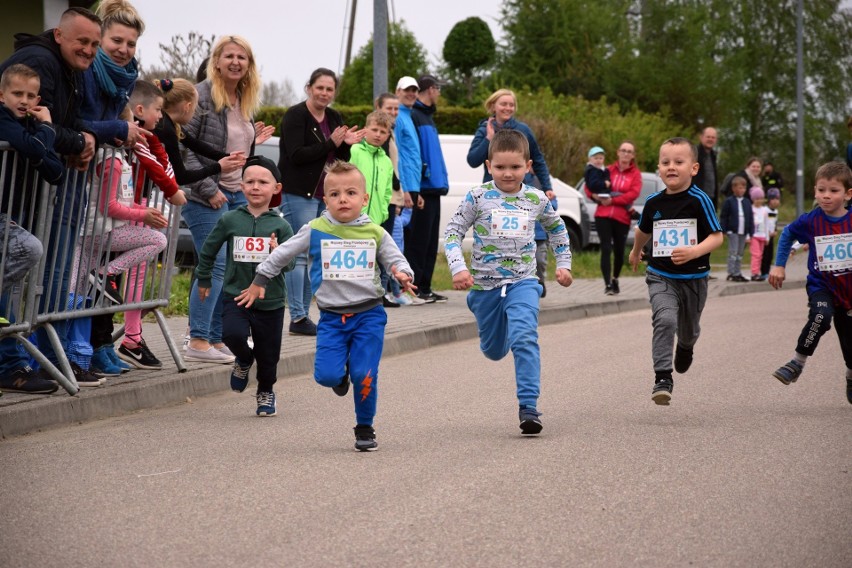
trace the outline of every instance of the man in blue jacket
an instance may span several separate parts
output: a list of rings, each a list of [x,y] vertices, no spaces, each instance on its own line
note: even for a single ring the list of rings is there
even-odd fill
[[[419,93],[411,111],[411,115],[418,137],[422,165],[418,204],[414,209],[409,227],[409,237],[405,244],[405,255],[415,274],[414,282],[418,290],[418,296],[428,303],[448,301],[446,297],[434,293],[431,289],[431,282],[437,255],[438,240],[441,231],[440,222],[441,196],[448,194],[449,184],[447,171],[441,148],[437,129],[433,120],[442,84],[433,75],[424,75],[418,79]]]

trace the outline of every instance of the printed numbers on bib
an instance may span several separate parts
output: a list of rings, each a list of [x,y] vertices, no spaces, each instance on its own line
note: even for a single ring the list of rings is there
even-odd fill
[[[821,272],[840,271],[844,271],[852,269],[852,233],[845,233],[843,234],[817,236],[814,238],[818,268]]]
[[[672,219],[666,220],[655,221],[653,225],[653,257],[671,257],[674,249],[679,247],[690,246],[695,246],[697,243],[697,219]]]
[[[321,244],[322,267],[323,279],[334,280],[348,280],[373,279],[375,274],[376,245],[374,240],[323,240]]]
[[[268,258],[270,250],[268,237],[251,237],[235,236],[233,239],[233,260],[236,262],[261,263]]]
[[[495,209],[491,215],[491,235],[496,236],[514,238],[529,238],[531,234],[531,228],[532,224],[529,217],[529,213],[521,210]]]
[[[132,202],[135,197],[132,175],[132,170],[130,165],[126,163],[122,165],[122,172],[120,184],[120,194],[118,199],[124,202]]]

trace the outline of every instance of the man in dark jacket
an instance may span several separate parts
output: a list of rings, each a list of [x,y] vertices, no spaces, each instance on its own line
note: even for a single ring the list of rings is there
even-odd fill
[[[707,126],[701,133],[699,139],[699,143],[697,146],[699,169],[698,173],[693,177],[693,183],[708,194],[717,209],[718,205],[717,199],[718,195],[717,154],[714,148],[717,142],[717,132],[715,128]]]
[[[447,297],[436,294],[431,290],[431,282],[437,255],[438,240],[441,231],[440,222],[440,198],[448,193],[449,187],[448,175],[441,148],[437,129],[433,120],[442,84],[434,76],[424,75],[418,79],[419,93],[410,113],[419,139],[422,170],[419,195],[422,200],[418,199],[418,205],[413,210],[405,247],[405,255],[415,274],[414,282],[418,289],[418,296],[428,303],[447,302]]]
[[[96,139],[90,132],[84,132],[78,114],[82,96],[82,72],[88,68],[94,59],[101,37],[100,18],[84,8],[71,8],[62,13],[58,27],[38,35],[16,34],[15,53],[0,65],[0,73],[13,64],[24,63],[37,72],[40,79],[40,104],[49,108],[56,134],[53,148],[72,166],[82,172],[86,171],[95,151]],[[50,297],[43,296],[39,313],[63,311],[68,301],[68,282],[81,214],[87,202],[85,176],[81,175],[69,176],[65,184],[58,188],[50,231],[50,239],[44,249],[56,253],[56,271],[49,266],[45,269],[44,291],[50,291]],[[42,378],[28,366],[29,355],[14,339],[0,340],[0,389],[21,392],[32,392],[30,385]],[[38,329],[38,349],[56,365],[57,358],[45,331]],[[101,379],[71,364],[79,386],[98,386]],[[68,321],[64,320],[53,323],[63,347],[67,343]]]

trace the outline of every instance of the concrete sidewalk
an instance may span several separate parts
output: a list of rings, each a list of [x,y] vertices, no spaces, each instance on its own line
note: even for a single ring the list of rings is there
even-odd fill
[[[203,395],[229,390],[230,365],[187,362],[188,372],[177,372],[158,326],[153,323],[144,323],[144,335],[150,348],[165,363],[162,370],[134,370],[118,378],[110,378],[100,388],[84,388],[76,396],[70,396],[62,389],[51,395],[32,395],[5,393],[0,398],[0,437],[5,438],[49,428],[115,416],[149,408],[181,403]],[[474,319],[465,302],[466,292],[441,291],[450,298],[447,303],[389,309],[383,357],[388,357],[476,337],[477,333]],[[642,277],[621,277],[621,295],[605,296],[601,279],[578,279],[567,289],[548,281],[547,295],[541,302],[540,325],[649,308],[647,288]],[[278,371],[278,383],[313,372],[315,338],[284,335]],[[710,282],[709,297],[758,292],[771,292],[771,287],[765,282],[734,283],[725,281],[726,273],[715,271],[717,279]],[[804,287],[806,273],[806,255],[797,255],[788,263],[786,288]],[[168,318],[171,335],[180,346],[187,324],[187,317]],[[317,318],[316,308],[312,307],[312,317]],[[289,318],[285,317],[285,330]]]

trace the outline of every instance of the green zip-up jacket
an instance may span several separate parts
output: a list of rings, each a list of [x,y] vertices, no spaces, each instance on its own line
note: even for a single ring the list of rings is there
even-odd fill
[[[365,139],[351,147],[350,163],[354,164],[362,173],[366,180],[366,190],[369,196],[368,205],[361,211],[369,216],[374,223],[381,224],[385,222],[389,216],[388,208],[392,194],[393,173],[393,164],[382,148],[370,145]]]
[[[223,215],[205,241],[195,271],[199,287],[210,288],[212,281],[212,272],[215,259],[223,244],[227,244],[227,251],[223,293],[236,297],[253,282],[257,266],[268,257],[270,236],[275,233],[279,246],[293,236],[293,229],[277,209],[271,209],[256,217],[248,210],[247,206],[240,207]],[[271,310],[285,307],[286,294],[283,273],[269,280],[264,300],[256,300],[251,308],[261,310]],[[292,261],[283,271],[291,271],[296,261]]]

